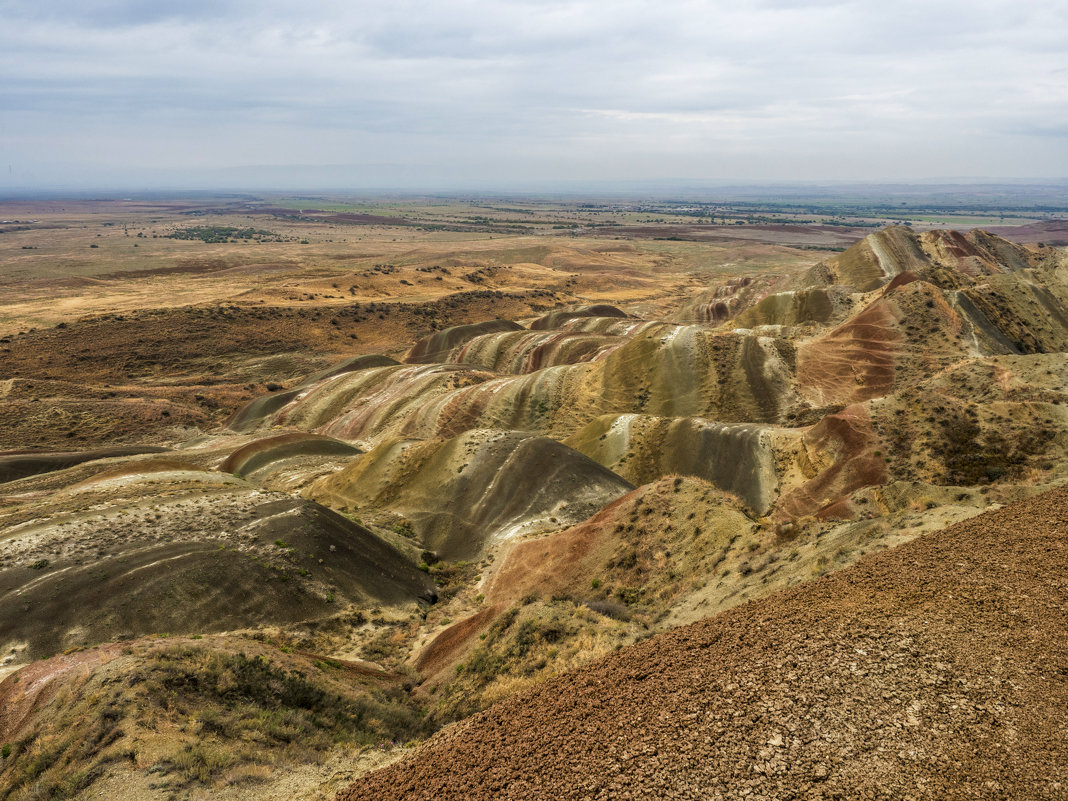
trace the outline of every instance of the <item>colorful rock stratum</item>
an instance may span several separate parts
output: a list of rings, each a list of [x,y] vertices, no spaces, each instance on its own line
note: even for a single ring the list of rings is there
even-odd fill
[[[316,792],[272,783],[271,797],[364,799],[723,798],[1068,798],[1068,493],[1068,278],[1068,258],[1060,248],[1018,246],[985,231],[923,233],[892,226],[807,269],[721,277],[656,308],[637,303],[566,305],[536,316],[468,321],[381,354],[360,354],[245,403],[221,429],[205,425],[171,442],[0,454],[0,656],[7,676],[0,685],[0,798],[72,797],[90,792],[121,797],[252,797],[280,766],[295,773],[331,766]],[[113,400],[123,416],[144,407]]]

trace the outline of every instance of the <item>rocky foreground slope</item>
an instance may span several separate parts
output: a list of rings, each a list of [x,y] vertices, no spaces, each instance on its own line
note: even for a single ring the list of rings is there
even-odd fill
[[[1068,791],[1068,489],[1062,488],[978,517],[862,561],[835,574],[662,635],[500,703],[436,736],[413,757],[367,777],[339,796],[339,801],[395,799],[794,798],[1065,798]]]

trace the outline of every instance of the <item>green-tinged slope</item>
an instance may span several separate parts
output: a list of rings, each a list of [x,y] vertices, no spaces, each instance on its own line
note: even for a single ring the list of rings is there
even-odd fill
[[[522,432],[474,430],[448,440],[386,442],[356,460],[349,467],[312,485],[304,494],[331,505],[387,509],[408,518],[422,542],[444,560],[470,559],[483,553],[489,544],[525,533],[581,521],[633,487],[628,482],[574,450],[552,440]]]

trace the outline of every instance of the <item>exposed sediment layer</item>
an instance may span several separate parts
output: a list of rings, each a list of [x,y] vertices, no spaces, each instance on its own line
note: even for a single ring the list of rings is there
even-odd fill
[[[694,417],[673,418],[627,414],[600,416],[564,442],[637,485],[645,484],[670,474],[690,475],[705,479],[720,489],[733,493],[759,514],[765,514],[773,504],[778,488],[773,451],[766,427],[748,424],[725,424]]]
[[[138,460],[111,468],[54,494],[47,515],[5,528],[0,535],[0,602],[17,613],[0,618],[0,649],[13,660],[43,658],[69,647],[155,633],[196,633],[312,619],[330,614],[340,603],[408,604],[434,599],[433,583],[405,554],[357,524],[314,502],[259,490],[234,477],[173,460]]]
[[[500,703],[438,735],[413,757],[364,778],[338,797],[342,801],[366,799],[723,798],[744,796],[787,798],[1062,798],[1068,782],[1068,753],[1063,744],[1064,709],[1068,706],[1068,585],[1068,489],[1060,489],[975,518],[862,561],[842,571],[658,637]]]
[[[389,440],[358,459],[342,471],[318,481],[305,491],[306,496],[337,506],[385,508],[408,518],[421,541],[442,559],[470,559],[483,553],[488,544],[515,536],[580,522],[634,486],[580,453],[550,439],[523,432],[472,430],[452,439],[424,441]]]

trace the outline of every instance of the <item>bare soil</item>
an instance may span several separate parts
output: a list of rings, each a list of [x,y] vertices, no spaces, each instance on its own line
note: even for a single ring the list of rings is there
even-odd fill
[[[1065,798],[1068,793],[1068,749],[1065,745],[1068,669],[1068,489],[1062,488],[975,518],[858,563],[851,568],[655,638],[507,700],[439,734],[414,756],[364,778],[338,797],[340,801],[375,799],[839,798],[844,799],[949,798]]]
[[[1061,219],[1045,221],[1022,226],[998,226],[985,229],[1012,242],[1023,243],[1041,242],[1048,246],[1063,246],[1068,245],[1068,220]]]
[[[828,249],[843,249],[862,239],[871,232],[871,228],[859,227],[816,225],[767,224],[727,225],[658,225],[632,225],[592,230],[597,235],[606,235],[610,233],[630,239],[676,239],[689,241],[731,243],[756,243],[794,247]]]

